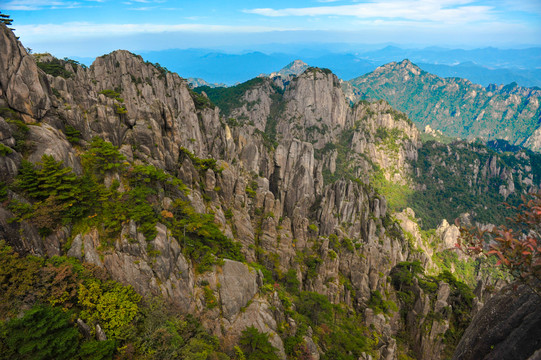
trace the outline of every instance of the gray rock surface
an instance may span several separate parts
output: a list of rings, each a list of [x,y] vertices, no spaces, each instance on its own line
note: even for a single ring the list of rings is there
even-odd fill
[[[518,360],[535,359],[541,348],[541,297],[530,289],[527,285],[517,283],[506,286],[498,293],[489,299],[473,319],[458,345],[453,356],[453,360],[508,360]]]
[[[51,106],[50,91],[48,84],[40,73],[36,64],[32,56],[28,54],[22,44],[17,41],[13,32],[7,29],[4,24],[0,24],[0,49],[2,49],[0,56],[0,84],[1,94],[7,101],[9,107],[23,113],[26,122],[33,122],[44,117]]]

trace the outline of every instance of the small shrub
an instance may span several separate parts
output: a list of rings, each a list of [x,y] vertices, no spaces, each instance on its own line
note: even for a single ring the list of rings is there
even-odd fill
[[[0,143],[0,156],[6,156],[14,152],[13,151],[10,147],[8,147]]]
[[[251,326],[242,331],[242,334],[239,343],[246,360],[278,360],[277,350],[272,345],[269,340],[269,334],[259,332],[254,326]]]
[[[77,144],[80,142],[81,138],[81,132],[77,130],[73,127],[71,125],[67,125],[64,132],[68,141],[73,144]]]

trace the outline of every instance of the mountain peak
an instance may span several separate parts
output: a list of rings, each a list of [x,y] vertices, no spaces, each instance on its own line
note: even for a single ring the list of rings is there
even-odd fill
[[[272,73],[269,77],[280,76],[295,75],[299,75],[303,73],[303,72],[310,66],[301,60],[297,59],[287,65],[279,71],[276,73]]]
[[[408,59],[405,59],[403,60],[397,64],[400,68],[403,68],[408,70],[417,74],[419,74],[421,70],[418,66],[413,63]]]

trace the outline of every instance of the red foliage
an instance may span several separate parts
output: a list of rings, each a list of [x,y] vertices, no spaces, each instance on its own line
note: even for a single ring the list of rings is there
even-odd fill
[[[508,208],[515,210],[517,215],[508,219],[515,229],[508,228],[502,225],[495,227],[491,230],[482,230],[476,227],[460,227],[461,235],[458,240],[457,247],[461,249],[467,254],[472,256],[481,255],[498,257],[498,264],[504,267],[515,278],[528,282],[535,278],[541,281],[541,192],[531,194],[527,197],[522,197],[523,203],[516,207],[505,204]]]

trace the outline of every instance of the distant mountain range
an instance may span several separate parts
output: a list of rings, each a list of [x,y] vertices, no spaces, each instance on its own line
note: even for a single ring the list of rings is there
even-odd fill
[[[144,59],[156,63],[189,78],[200,78],[210,83],[222,83],[230,85],[246,81],[263,73],[268,74],[282,68],[296,59],[301,59],[311,66],[328,68],[340,78],[347,80],[366,74],[387,63],[402,60],[407,58],[418,65],[423,69],[441,77],[460,77],[485,86],[492,84],[508,84],[515,81],[519,86],[531,87],[536,86],[541,87],[541,48],[516,49],[518,50],[489,48],[469,50],[438,48],[434,47],[423,49],[403,49],[393,46],[388,46],[379,50],[366,52],[346,52],[314,51],[302,49],[285,53],[274,53],[252,52],[232,54],[206,49],[174,49],[141,53]],[[86,59],[75,59],[84,62]]]

